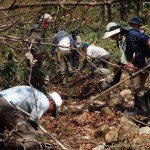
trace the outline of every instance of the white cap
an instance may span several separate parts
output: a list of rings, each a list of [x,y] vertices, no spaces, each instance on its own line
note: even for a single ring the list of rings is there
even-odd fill
[[[39,21],[44,21],[51,22],[52,20],[52,16],[50,14],[46,13],[40,17]]]
[[[116,34],[120,32],[121,30],[121,28],[119,24],[115,22],[111,22],[107,24],[106,27],[106,31],[103,37],[103,39],[105,39],[111,37],[111,36]]]
[[[55,92],[50,92],[52,93],[48,93],[55,103],[56,105],[56,109],[55,116],[59,115],[58,114],[59,109],[62,104],[62,100],[60,95],[59,94]]]

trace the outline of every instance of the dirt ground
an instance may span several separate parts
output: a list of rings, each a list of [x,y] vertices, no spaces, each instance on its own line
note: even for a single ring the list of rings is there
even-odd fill
[[[107,115],[105,115],[100,111],[90,112],[88,109],[87,105],[85,105],[92,95],[93,96],[98,94],[102,91],[97,90],[97,85],[95,82],[97,83],[98,79],[97,78],[91,79],[85,77],[87,76],[85,76],[81,78],[75,78],[74,80],[70,81],[70,84],[66,87],[60,83],[54,82],[50,83],[49,89],[52,89],[58,92],[62,96],[63,100],[63,105],[60,110],[58,117],[59,118],[53,118],[50,114],[46,114],[41,120],[42,125],[46,130],[66,147],[70,150],[91,150],[96,147],[104,143],[109,146],[109,145],[113,145],[113,143],[105,141],[104,139],[97,136],[95,130],[101,125],[106,124],[110,126],[117,126],[120,122],[121,118],[124,114],[119,110],[111,109],[111,114]],[[61,150],[60,146],[53,141],[48,138],[45,138],[46,142],[49,142],[53,144],[53,149],[56,149]],[[132,85],[131,84],[130,81],[126,81],[126,83],[122,84],[119,88],[123,89],[128,87]],[[134,83],[135,88],[137,83],[138,85],[138,82],[135,78]]]

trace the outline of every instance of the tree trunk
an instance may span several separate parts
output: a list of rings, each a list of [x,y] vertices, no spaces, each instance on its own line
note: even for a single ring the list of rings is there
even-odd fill
[[[121,20],[125,20],[125,16],[123,15],[125,15],[125,11],[124,2],[123,1],[125,0],[121,0],[120,3],[120,18]]]
[[[136,11],[137,16],[141,16],[141,0],[138,0],[137,3],[137,13]]]
[[[107,4],[108,14],[108,22],[112,21],[112,13],[111,8],[111,4],[109,4],[108,6]]]
[[[105,6],[101,6],[100,9],[100,16],[102,20],[102,22],[103,22],[107,21],[104,19],[106,18],[105,15],[106,17],[105,10]]]

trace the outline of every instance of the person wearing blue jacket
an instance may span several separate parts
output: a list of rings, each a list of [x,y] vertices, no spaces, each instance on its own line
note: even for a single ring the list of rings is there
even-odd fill
[[[121,53],[120,63],[125,66],[125,68],[131,72],[132,72],[138,69],[142,68],[146,65],[147,65],[146,59],[150,57],[150,40],[148,36],[133,28],[129,29],[122,28],[118,23],[114,22],[109,22],[106,27],[106,31],[103,37],[103,39],[111,38],[111,39],[116,41]],[[139,74],[140,80],[140,87],[139,89],[141,90],[145,88],[145,83],[149,74],[147,72],[145,73],[141,73]],[[122,72],[122,70],[120,70],[117,76],[115,76],[113,81],[112,84],[113,85],[119,82]]]
[[[63,77],[64,77],[63,84],[67,84],[65,83],[68,82],[68,77],[70,77],[70,74],[71,76],[74,69],[75,69],[73,64],[72,63],[72,58],[71,53],[72,55],[72,49],[77,48],[77,44],[72,37],[73,36],[71,36],[65,31],[64,27],[60,26],[58,29],[58,33],[53,37],[51,49],[51,53],[53,57],[56,57],[56,60],[59,67],[59,69]]]

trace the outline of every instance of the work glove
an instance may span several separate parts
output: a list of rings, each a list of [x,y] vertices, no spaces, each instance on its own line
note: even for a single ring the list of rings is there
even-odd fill
[[[125,65],[125,69],[127,69],[129,71],[135,71],[136,67],[130,62],[129,62]]]

